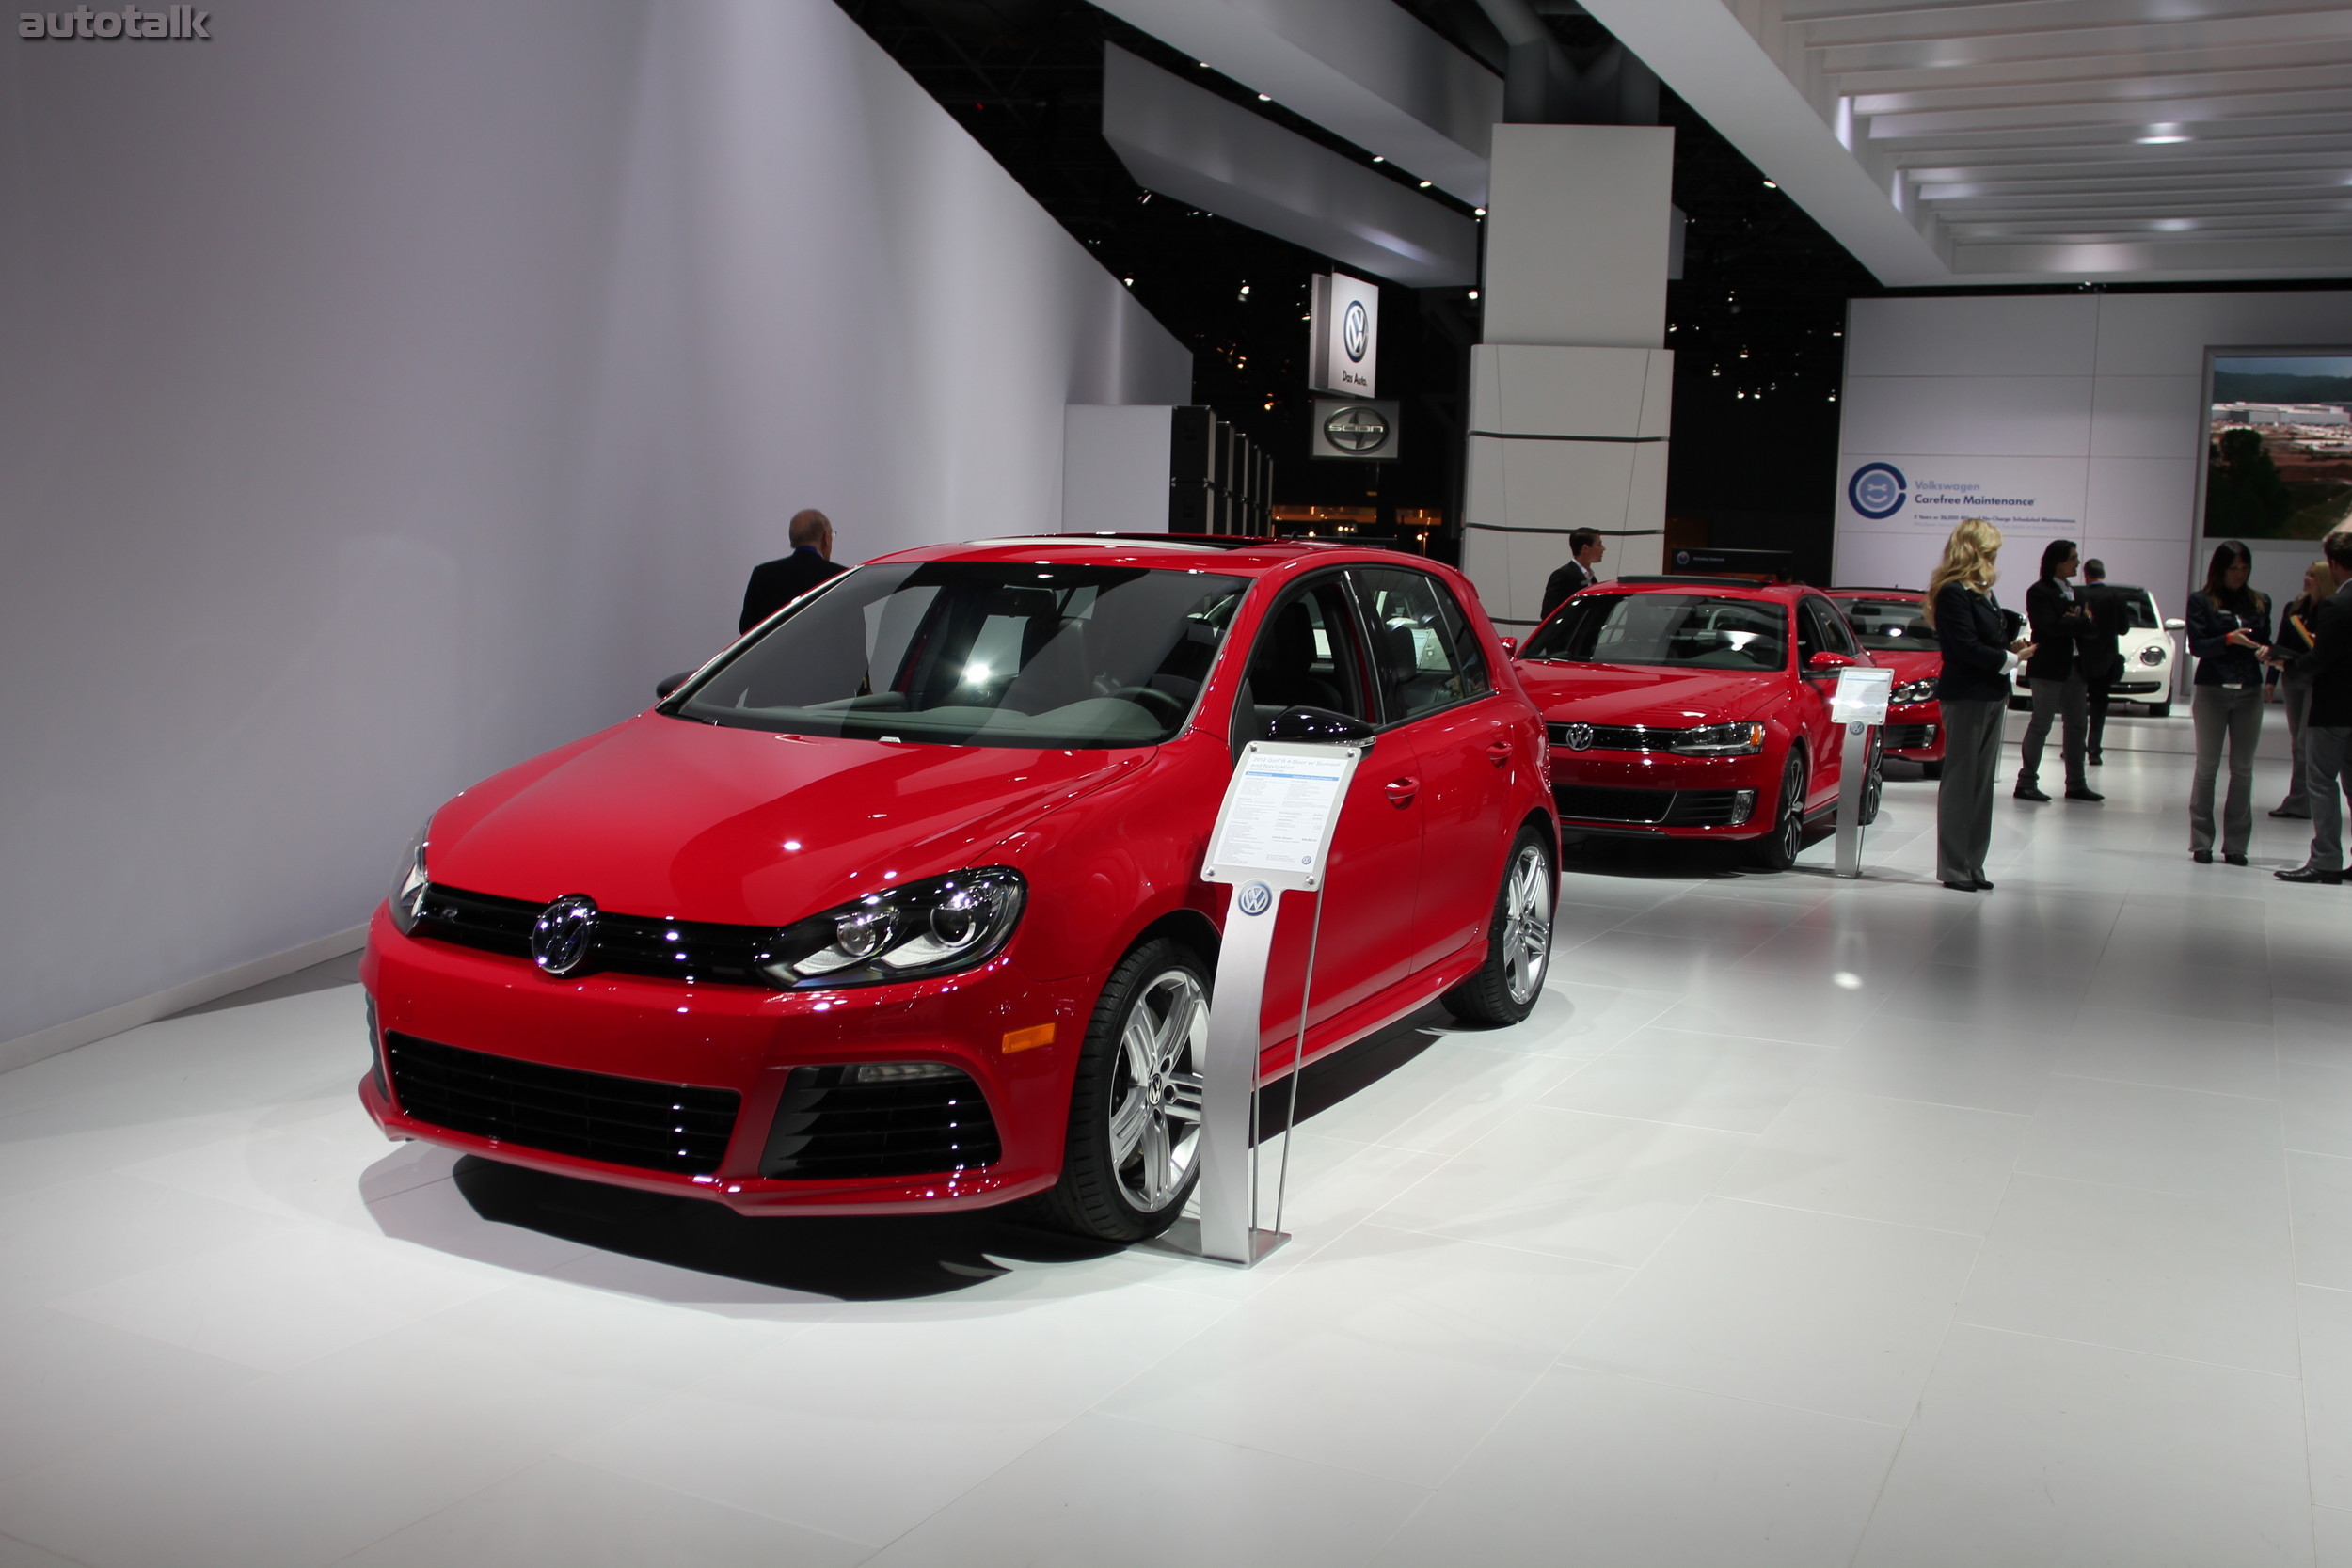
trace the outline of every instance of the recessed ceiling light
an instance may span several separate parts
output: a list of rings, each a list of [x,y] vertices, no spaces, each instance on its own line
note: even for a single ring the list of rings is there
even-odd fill
[[[2159,232],[2181,232],[2192,230],[2197,227],[2194,219],[2175,217],[2156,220],[2153,227]]]
[[[1482,206],[1473,209],[1473,215],[1481,217],[1486,215],[1487,210]],[[2347,183],[2352,183],[2352,181],[2347,181]]]
[[[1372,160],[1375,164],[1386,163],[1384,155],[1375,155]]]
[[[1432,182],[1424,179],[1419,182],[1418,188],[1426,189],[1432,187]]]
[[[1770,190],[1777,190],[1779,187],[1776,182],[1768,179],[1763,181],[1763,188]]]
[[[2147,133],[2135,139],[2144,145],[2162,145],[2186,142],[2190,139],[2180,123],[2174,122],[2162,122],[2149,126]]]

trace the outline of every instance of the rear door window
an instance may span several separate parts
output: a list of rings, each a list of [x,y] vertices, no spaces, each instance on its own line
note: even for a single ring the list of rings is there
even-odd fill
[[[1351,568],[1372,641],[1371,659],[1386,719],[1392,723],[1411,719],[1483,696],[1491,689],[1483,657],[1470,640],[1465,616],[1442,584],[1430,575],[1414,569],[1377,566]]]

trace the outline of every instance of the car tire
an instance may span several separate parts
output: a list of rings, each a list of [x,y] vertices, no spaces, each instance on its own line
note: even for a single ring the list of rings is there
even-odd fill
[[[1532,826],[1521,830],[1508,855],[1489,922],[1486,959],[1473,974],[1443,994],[1440,1002],[1453,1017],[1464,1022],[1495,1025],[1516,1024],[1529,1016],[1539,997],[1549,958],[1558,881],[1549,833]]]
[[[1925,762],[1921,763],[1922,778],[1932,781],[1940,780],[1943,775],[1944,766],[1942,760]]]
[[[2167,701],[2147,705],[2148,715],[2153,718],[2169,718],[2172,704],[2168,699]]]
[[[1049,1226],[1097,1241],[1122,1244],[1159,1235],[1178,1217],[1196,1180],[1210,970],[1193,947],[1161,937],[1138,945],[1119,964],[1102,991],[1082,1044],[1073,1078],[1062,1171],[1058,1184],[1030,1201],[1034,1213]]]
[[[1772,871],[1790,870],[1805,844],[1805,807],[1810,774],[1802,749],[1791,747],[1785,768],[1772,830],[1756,844],[1755,856],[1758,864]]]

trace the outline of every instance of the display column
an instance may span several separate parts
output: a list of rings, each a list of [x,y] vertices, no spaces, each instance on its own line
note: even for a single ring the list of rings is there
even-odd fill
[[[1473,349],[1463,562],[1488,612],[1507,635],[1522,634],[1538,620],[1545,579],[1569,558],[1568,532],[1592,527],[1606,539],[1603,578],[1661,571],[1673,356],[1662,347],[1672,231],[1672,129],[1659,127],[1505,124],[1495,127],[1482,303],[1485,341]]]

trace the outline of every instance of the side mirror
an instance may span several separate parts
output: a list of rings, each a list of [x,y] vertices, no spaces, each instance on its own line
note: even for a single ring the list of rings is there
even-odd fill
[[[1518,653],[1518,638],[1505,636],[1500,638],[1500,641],[1506,657],[1516,657]]]
[[[693,672],[690,670],[680,672],[663,678],[656,685],[657,700],[666,700],[692,675]]]
[[[2163,623],[2164,629],[2168,631],[2180,631],[2185,629],[2185,623],[2184,619],[2178,618],[2166,618]]]
[[[1807,673],[1824,673],[1859,666],[1861,661],[1850,656],[1833,651],[1825,650],[1813,654],[1806,661]]]
[[[1367,721],[1320,707],[1295,705],[1283,710],[1268,723],[1265,738],[1275,741],[1332,744],[1368,743],[1375,736],[1374,727]]]

